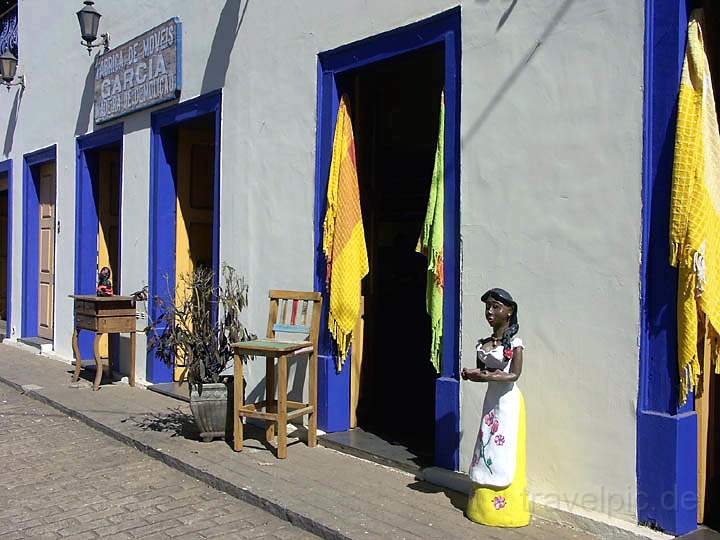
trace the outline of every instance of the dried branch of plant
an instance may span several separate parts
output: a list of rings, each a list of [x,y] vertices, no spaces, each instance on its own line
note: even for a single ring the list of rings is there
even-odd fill
[[[176,357],[182,359],[188,369],[188,381],[199,386],[200,393],[203,383],[220,382],[220,375],[234,354],[230,344],[252,338],[240,321],[240,315],[248,302],[248,287],[243,277],[239,276],[233,266],[223,265],[220,285],[215,285],[215,276],[213,270],[206,267],[199,267],[192,272],[179,276],[175,287],[171,287],[166,276],[168,293],[166,297],[156,296],[159,316],[150,322],[145,331],[148,337],[148,346],[167,366],[174,366]],[[219,312],[217,318],[213,316],[216,306]]]

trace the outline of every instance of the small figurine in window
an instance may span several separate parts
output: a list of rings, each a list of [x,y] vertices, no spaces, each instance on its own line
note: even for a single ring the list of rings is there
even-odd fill
[[[100,271],[98,275],[98,284],[96,290],[96,296],[114,296],[113,289],[111,279],[111,273],[109,267],[103,267]]]

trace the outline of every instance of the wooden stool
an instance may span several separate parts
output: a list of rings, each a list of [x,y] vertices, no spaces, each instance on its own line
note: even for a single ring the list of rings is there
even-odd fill
[[[93,390],[97,391],[102,380],[103,366],[99,351],[99,343],[101,334],[130,333],[131,362],[129,382],[130,386],[135,386],[136,344],[136,317],[135,300],[131,297],[116,296],[104,297],[89,295],[69,295],[75,300],[74,311],[75,329],[72,340],[72,346],[76,362],[73,382],[78,382],[82,366],[82,359],[79,347],[79,331],[85,329],[96,333],[93,346],[96,369]],[[108,359],[108,372],[112,379],[112,360]]]
[[[267,338],[232,344],[235,352],[234,367],[234,451],[241,451],[243,447],[243,417],[266,420],[266,439],[269,444],[274,440],[277,425],[277,457],[284,460],[287,456],[287,421],[308,414],[308,446],[315,447],[317,443],[317,346],[322,300],[321,293],[271,290]],[[266,356],[266,371],[265,400],[252,404],[244,404],[243,371],[243,357]],[[288,375],[288,358],[306,356],[309,362],[309,403],[289,401],[287,397]],[[305,335],[310,339],[298,342],[276,340],[276,333],[292,333]],[[276,358],[278,370],[277,399],[275,399],[275,362]],[[312,323],[308,324],[308,311],[312,317]],[[308,304],[313,304],[311,311]]]

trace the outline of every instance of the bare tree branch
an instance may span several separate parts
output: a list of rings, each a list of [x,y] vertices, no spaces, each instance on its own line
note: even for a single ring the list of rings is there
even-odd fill
[[[166,275],[167,295],[163,297],[155,296],[159,314],[144,331],[148,337],[148,346],[167,366],[175,366],[175,358],[182,358],[188,367],[188,381],[201,387],[203,383],[219,382],[221,374],[234,354],[230,345],[235,342],[249,339],[253,336],[247,332],[240,320],[240,315],[248,302],[248,286],[232,266],[222,265],[222,284],[216,287],[213,270],[199,266],[195,271],[179,276],[175,287],[170,287],[169,280]],[[214,309],[216,305],[220,312],[214,322]]]

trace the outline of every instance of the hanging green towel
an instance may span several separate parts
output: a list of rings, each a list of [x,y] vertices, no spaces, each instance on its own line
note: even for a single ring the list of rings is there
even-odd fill
[[[429,199],[424,225],[416,250],[428,257],[428,266],[426,300],[427,311],[430,317],[432,326],[431,361],[437,372],[440,373],[443,327],[444,254],[443,246],[444,242],[444,105],[444,93],[441,94],[439,133]]]

